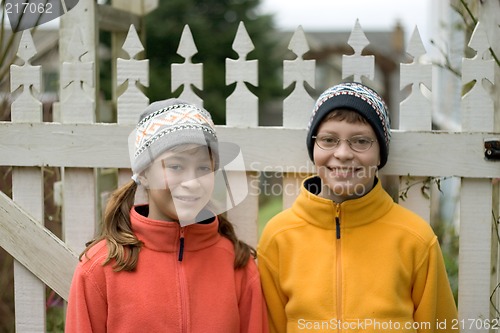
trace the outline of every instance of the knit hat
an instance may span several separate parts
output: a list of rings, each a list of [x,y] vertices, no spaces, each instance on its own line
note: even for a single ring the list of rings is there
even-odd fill
[[[363,84],[347,82],[339,84],[329,88],[320,95],[315,104],[308,127],[308,132],[306,142],[309,156],[313,161],[313,150],[315,141],[312,137],[316,135],[319,127],[323,119],[332,111],[336,109],[348,109],[356,112],[366,119],[373,129],[376,135],[380,148],[380,169],[386,164],[388,156],[391,133],[390,128],[390,122],[388,114],[388,108],[380,95],[376,92]]]
[[[159,156],[166,151],[176,146],[186,144],[196,144],[209,146],[214,154],[215,164],[216,169],[218,164],[217,139],[215,129],[210,113],[202,108],[178,99],[169,99],[155,102],[148,106],[141,115],[135,130],[130,136],[129,141],[129,151],[131,163],[131,167],[134,174],[133,178],[136,180],[138,175],[143,171]]]

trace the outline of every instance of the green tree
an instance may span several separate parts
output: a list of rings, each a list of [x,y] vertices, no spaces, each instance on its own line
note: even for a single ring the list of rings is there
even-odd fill
[[[270,33],[274,29],[273,17],[269,15],[258,15],[257,10],[261,0],[169,0],[159,2],[159,7],[145,18],[146,28],[146,56],[150,61],[150,85],[146,93],[151,101],[177,96],[181,93],[181,88],[173,93],[171,91],[171,64],[184,62],[183,58],[176,53],[184,25],[189,24],[198,52],[193,58],[194,63],[203,63],[203,91],[196,92],[204,101],[204,106],[213,114],[215,123],[220,124],[225,123],[225,99],[233,92],[234,86],[226,86],[225,79],[225,58],[237,59],[237,54],[232,49],[232,44],[240,21],[244,22],[246,28],[256,49],[248,55],[248,59],[259,59],[259,87],[248,86],[259,98],[261,105],[274,96],[281,96],[283,92],[280,81],[281,73],[281,60],[276,57],[273,51],[276,44],[272,41]]]

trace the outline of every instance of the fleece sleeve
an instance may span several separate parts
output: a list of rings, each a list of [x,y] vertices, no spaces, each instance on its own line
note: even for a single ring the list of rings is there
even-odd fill
[[[107,309],[105,297],[92,275],[80,261],[74,273],[71,285],[66,314],[65,329],[65,333],[102,333],[106,332],[106,327]]]
[[[287,319],[285,311],[286,302],[286,298],[282,292],[280,287],[278,271],[268,256],[273,256],[272,251],[266,246],[260,246],[258,252],[258,265],[261,278],[262,287],[268,310],[269,332],[272,333],[285,333],[287,329]]]
[[[255,262],[252,258],[245,268],[246,270],[244,286],[239,302],[240,328],[240,333],[268,333],[268,329],[267,310],[261,287],[260,278]]]
[[[431,323],[431,329],[421,330],[418,332],[459,332],[452,327],[458,316],[456,306],[450,286],[442,254],[437,238],[434,238],[428,249],[428,254],[419,265],[412,294],[413,301],[415,305],[414,321],[427,324]]]

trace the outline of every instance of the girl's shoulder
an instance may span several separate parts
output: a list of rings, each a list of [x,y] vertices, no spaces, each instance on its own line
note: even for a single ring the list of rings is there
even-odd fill
[[[81,256],[79,265],[86,270],[92,270],[96,266],[101,266],[108,256],[109,251],[106,244],[106,240],[102,240],[97,243],[93,245]]]
[[[250,286],[256,284],[260,284],[260,275],[257,266],[256,260],[251,256],[245,266],[236,270],[235,272],[237,279],[240,279],[242,285]]]

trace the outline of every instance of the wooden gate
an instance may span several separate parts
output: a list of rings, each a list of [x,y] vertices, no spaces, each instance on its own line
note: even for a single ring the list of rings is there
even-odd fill
[[[148,60],[137,60],[137,54],[144,48],[132,24],[122,46],[129,59],[117,59],[115,85],[126,84],[117,100],[118,122],[111,124],[95,123],[97,77],[94,32],[81,28],[81,22],[95,22],[95,2],[82,0],[83,4],[63,17],[60,48],[61,56],[60,102],[55,107],[60,113],[60,122],[41,122],[41,104],[32,92],[41,90],[40,67],[31,65],[30,60],[37,52],[29,31],[24,32],[18,48],[18,56],[25,64],[11,67],[11,91],[23,89],[12,105],[12,122],[0,122],[0,165],[13,167],[13,199],[0,192],[0,245],[15,258],[16,332],[45,332],[45,284],[67,300],[72,273],[85,242],[91,239],[97,227],[96,168],[119,169],[121,184],[130,177],[127,138],[141,110],[148,104],[148,100],[136,85],[148,86]],[[495,116],[493,99],[481,83],[485,80],[494,83],[495,64],[488,56],[490,46],[482,25],[478,23],[468,46],[477,52],[476,57],[463,59],[462,83],[476,82],[472,89],[461,98],[462,132],[432,131],[432,104],[419,87],[423,84],[432,91],[432,65],[421,61],[426,52],[416,29],[406,52],[414,59],[412,63],[401,64],[401,88],[411,84],[412,92],[400,105],[399,130],[394,130],[390,156],[382,176],[398,176],[403,184],[409,175],[413,180],[453,176],[461,179],[460,189],[459,314],[466,332],[489,332],[484,320],[498,318],[500,305],[498,293],[498,186],[493,180],[500,177],[500,163],[485,158],[484,140],[500,137],[500,120]],[[227,214],[237,225],[237,231],[244,240],[255,245],[258,239],[257,222],[259,208],[257,183],[262,172],[275,172],[283,175],[282,190],[284,207],[288,207],[295,197],[300,179],[314,171],[305,149],[306,127],[314,100],[304,88],[304,81],[314,87],[315,77],[315,62],[302,57],[309,49],[305,32],[299,27],[292,38],[289,47],[297,58],[284,61],[284,88],[296,82],[294,90],[283,102],[283,127],[258,127],[258,97],[246,88],[245,82],[257,85],[257,60],[247,60],[245,56],[255,48],[244,26],[241,22],[236,32],[233,48],[239,58],[226,60],[226,85],[236,83],[236,88],[226,103],[227,126],[217,126],[220,140],[233,142],[241,147],[247,169],[250,193],[243,203]],[[43,226],[43,190],[42,167],[60,167],[63,171],[63,240],[59,239]],[[197,53],[194,39],[187,25],[182,35],[179,50],[185,62],[172,65],[172,89],[184,85],[181,98],[202,102],[191,89],[191,85],[201,88],[203,64],[192,64],[191,57]],[[355,81],[374,78],[374,58],[360,54],[368,43],[360,25],[356,23],[348,43],[356,53],[343,57],[342,74],[344,78],[353,77]],[[430,201],[417,191],[401,202],[426,218],[430,218]]]

